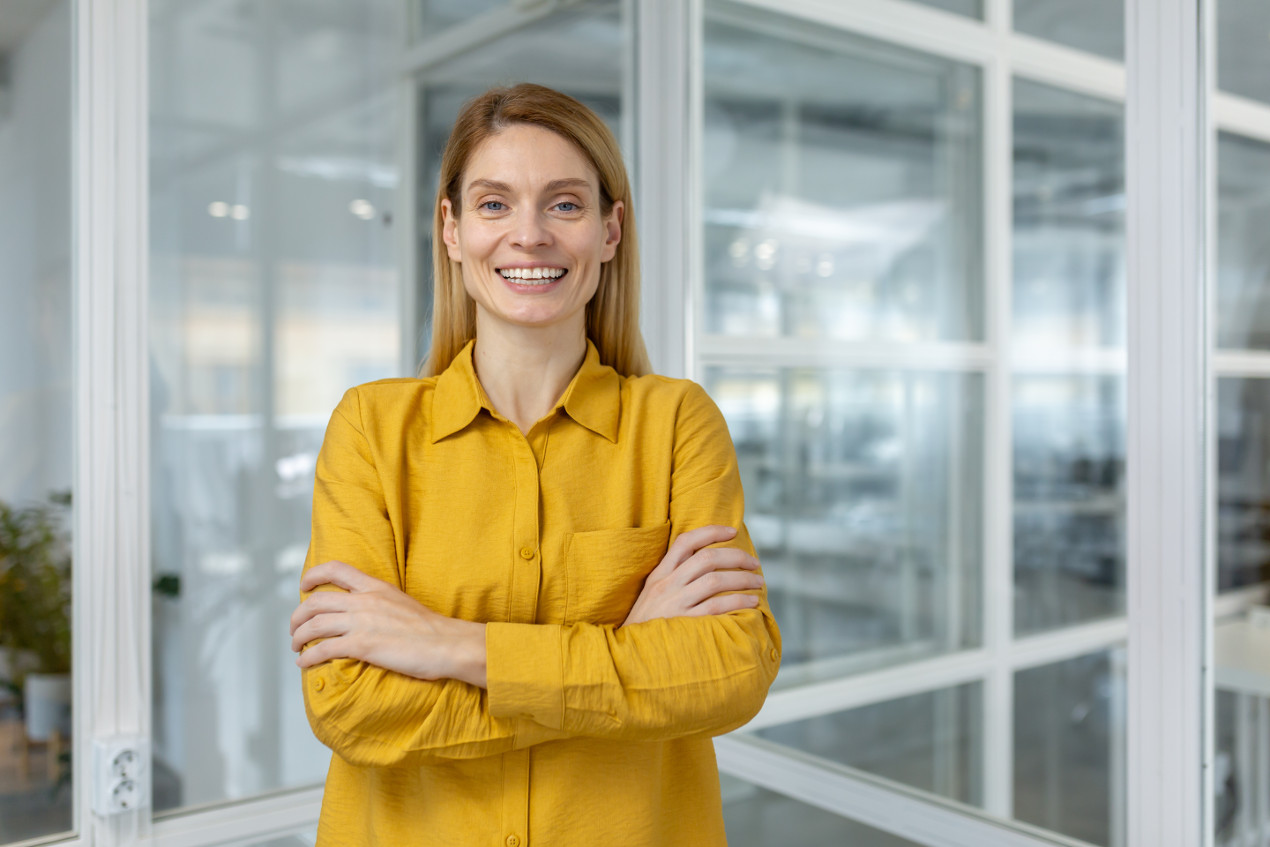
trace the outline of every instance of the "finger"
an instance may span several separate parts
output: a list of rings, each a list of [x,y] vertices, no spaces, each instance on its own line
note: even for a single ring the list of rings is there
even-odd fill
[[[686,607],[693,607],[717,595],[729,592],[748,591],[762,589],[763,581],[760,575],[746,571],[715,571],[701,577],[682,589]]]
[[[735,537],[737,533],[736,529],[731,527],[715,525],[710,525],[687,531],[677,536],[670,546],[666,557],[671,563],[671,569],[676,568],[699,550],[711,544],[726,541]]]
[[[325,640],[306,649],[296,657],[295,664],[301,668],[309,668],[330,660],[342,658],[351,658],[346,637],[338,637]]]
[[[368,575],[351,565],[337,560],[332,560],[310,568],[302,576],[300,586],[301,591],[312,591],[320,585],[329,584],[348,591],[370,591],[388,584]]]
[[[675,579],[685,585],[711,572],[739,569],[752,572],[758,570],[760,564],[757,559],[745,551],[734,548],[710,548],[696,553],[676,570]]]
[[[345,634],[349,631],[350,623],[349,616],[341,613],[329,613],[318,615],[297,628],[292,634],[291,649],[295,652],[300,652],[306,644],[321,638],[337,637]]]
[[[686,611],[684,616],[694,616],[717,615],[739,610],[756,608],[761,600],[757,595],[749,594],[728,594],[726,595],[717,595],[708,599]]]
[[[293,635],[297,629],[306,622],[316,616],[327,613],[348,611],[350,607],[349,594],[341,592],[320,592],[311,595],[298,605],[291,615],[290,624],[290,631]]]

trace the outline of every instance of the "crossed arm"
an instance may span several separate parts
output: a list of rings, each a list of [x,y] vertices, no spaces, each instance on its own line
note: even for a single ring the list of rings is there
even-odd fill
[[[313,592],[291,615],[292,650],[300,653],[295,664],[306,669],[333,659],[354,659],[421,680],[456,679],[486,689],[486,625],[444,616],[431,610],[395,586],[364,573],[348,563],[332,560],[306,570],[300,583],[302,592]],[[737,536],[734,528],[708,525],[679,535],[652,573],[622,626],[663,618],[715,615],[758,606],[759,598],[753,594],[729,593],[760,589],[763,585],[758,559],[736,548],[710,548],[706,545],[728,541]],[[321,585],[331,585],[342,590],[314,592]],[[320,639],[324,640],[305,649],[305,644]]]
[[[685,475],[671,503],[672,526],[684,528],[655,568],[622,626],[477,623],[446,617],[417,602],[394,583],[391,534],[367,443],[357,425],[361,413],[353,391],[332,420],[318,468],[312,555],[324,550],[348,561],[311,562],[300,587],[309,594],[291,618],[292,645],[304,674],[305,705],[317,737],[351,763],[377,766],[492,755],[552,740],[581,736],[651,740],[701,733],[718,734],[746,722],[759,707],[779,663],[779,637],[762,598],[762,579],[744,532],[718,524],[740,523],[742,506],[735,457],[720,414],[698,387],[681,408],[684,454],[675,453],[676,467],[706,468],[709,472]],[[356,545],[322,541],[332,531],[328,521],[358,529]],[[385,536],[372,545],[362,531]]]

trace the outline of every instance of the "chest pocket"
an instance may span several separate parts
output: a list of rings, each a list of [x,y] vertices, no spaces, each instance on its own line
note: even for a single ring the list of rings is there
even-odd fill
[[[646,575],[657,566],[666,553],[671,523],[667,522],[656,526],[571,533],[566,543],[567,595],[565,622],[621,625],[642,590]]]

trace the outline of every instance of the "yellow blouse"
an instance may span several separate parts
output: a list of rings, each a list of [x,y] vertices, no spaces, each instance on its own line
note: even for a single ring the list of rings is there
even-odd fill
[[[349,390],[332,416],[316,468],[312,537],[305,568],[335,558],[400,587],[423,604],[447,616],[486,623],[488,690],[455,680],[423,681],[353,660],[328,661],[303,673],[307,715],[318,738],[333,750],[319,826],[319,845],[546,847],[725,845],[718,776],[711,737],[743,725],[757,712],[778,669],[781,641],[764,595],[759,608],[717,616],[663,619],[618,628],[674,535],[711,523],[740,528],[731,544],[754,552],[743,522],[743,498],[735,455],[725,422],[703,389],[690,381],[654,376],[624,378],[602,363],[590,342],[585,361],[554,409],[525,435],[492,408],[474,372],[471,343],[437,378],[384,380]]]

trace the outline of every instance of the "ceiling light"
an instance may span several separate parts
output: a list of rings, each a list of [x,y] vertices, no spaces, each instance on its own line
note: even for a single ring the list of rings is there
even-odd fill
[[[218,218],[225,218],[229,213],[230,209],[229,204],[223,201],[214,201],[209,204],[208,209],[208,214],[213,217]]]

